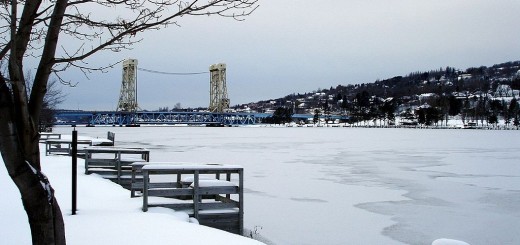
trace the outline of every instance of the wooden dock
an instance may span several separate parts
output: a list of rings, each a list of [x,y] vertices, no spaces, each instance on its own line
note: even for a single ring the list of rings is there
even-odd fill
[[[46,155],[53,154],[62,154],[71,155],[72,149],[72,139],[62,139],[61,134],[53,133],[40,133],[40,142],[46,143],[46,149],[45,151]],[[78,139],[77,143],[78,145],[95,146],[113,146],[115,141],[115,133],[111,132],[107,132],[107,138],[105,139],[91,138],[93,139]],[[83,154],[82,149],[80,149],[79,153]]]
[[[136,168],[141,168],[143,179],[142,184],[143,211],[146,212],[149,207],[164,207],[171,208],[177,211],[185,211],[192,217],[196,218],[200,224],[223,230],[237,234],[242,234],[243,230],[243,208],[244,204],[243,187],[243,168],[239,166],[229,165],[192,165],[169,163],[152,163],[141,165],[132,165]],[[134,179],[133,187],[140,186],[139,182]],[[168,197],[158,199],[151,197]]]
[[[131,164],[135,162],[149,162],[150,151],[144,148],[133,148],[111,147],[97,147],[93,146],[91,147],[87,147],[82,150],[85,158],[85,174],[97,173],[101,175],[105,178],[110,179],[122,185],[130,185],[131,174],[132,170]]]
[[[45,151],[46,155],[55,154],[60,154],[71,155],[72,149],[72,145],[73,143],[71,139],[47,139],[49,140],[45,140],[46,147]],[[79,145],[84,145],[91,146],[93,141],[89,140],[78,140],[77,143]]]
[[[244,229],[244,196],[243,191],[244,181],[243,168],[235,165],[182,163],[176,162],[150,162],[150,151],[143,148],[127,148],[108,146],[93,146],[93,140],[77,140],[78,144],[88,145],[78,151],[85,160],[85,174],[96,173],[130,190],[131,198],[141,196],[143,200],[142,211],[147,212],[149,207],[164,207],[187,213],[191,217],[197,219],[199,224],[241,235]],[[70,155],[72,150],[72,140],[66,139],[61,139],[61,135],[45,134],[46,154],[65,154]],[[115,135],[109,132],[107,139],[113,144]]]

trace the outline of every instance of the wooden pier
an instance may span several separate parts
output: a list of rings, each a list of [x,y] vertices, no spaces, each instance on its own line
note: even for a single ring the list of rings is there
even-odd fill
[[[130,190],[131,198],[141,196],[143,200],[142,211],[147,212],[149,207],[164,207],[187,213],[191,217],[196,218],[199,224],[241,235],[244,229],[244,196],[243,191],[244,181],[243,168],[235,165],[185,163],[173,162],[150,162],[150,151],[143,148],[127,148],[108,146],[93,146],[93,140],[80,140],[76,142],[87,146],[79,150],[85,161],[85,174],[96,173]],[[55,135],[45,135],[46,154],[65,154],[70,155],[72,150],[72,140],[59,138]],[[109,132],[107,139],[113,144],[115,135]]]
[[[101,175],[105,178],[110,179],[122,185],[130,186],[131,170],[131,164],[135,162],[149,162],[150,151],[144,148],[132,148],[110,147],[93,147],[87,147],[82,150],[85,157],[85,174],[96,173]]]
[[[71,155],[72,149],[72,143],[73,145],[72,139],[62,139],[61,134],[55,133],[40,133],[40,142],[45,143],[46,147],[45,151],[46,155],[53,154],[62,154]],[[82,139],[77,141],[77,145],[96,146],[113,146],[115,141],[115,133],[111,132],[107,132],[107,139]],[[80,153],[83,154],[82,149],[80,149]]]
[[[177,211],[185,211],[192,217],[196,218],[200,224],[223,230],[237,234],[243,234],[243,168],[239,166],[229,165],[219,165],[215,164],[207,165],[191,165],[171,163],[151,163],[143,165],[133,165],[134,168],[141,168],[143,178],[142,185],[143,211],[146,212],[149,207],[164,207],[171,208]],[[137,180],[133,178],[133,186],[140,186]],[[168,197],[157,199],[150,199],[153,197]],[[237,183],[233,182],[233,178]]]

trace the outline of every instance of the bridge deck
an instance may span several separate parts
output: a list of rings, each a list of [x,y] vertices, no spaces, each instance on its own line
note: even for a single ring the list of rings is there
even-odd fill
[[[133,113],[108,111],[104,112],[74,111],[63,111],[57,113],[58,124],[77,124],[100,125],[124,125],[147,124],[178,124],[201,125],[249,125],[261,123],[263,119],[272,116],[272,114],[262,113],[221,113],[199,112],[150,112],[144,111]],[[292,119],[299,120],[308,120],[314,117],[314,115],[308,114],[294,114]],[[328,115],[330,119],[345,119],[348,117],[336,115]]]

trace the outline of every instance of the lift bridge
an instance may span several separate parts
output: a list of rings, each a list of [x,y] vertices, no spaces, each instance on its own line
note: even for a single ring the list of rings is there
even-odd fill
[[[248,125],[260,123],[266,118],[273,115],[266,113],[234,113],[228,112],[230,101],[227,94],[226,75],[226,65],[221,63],[209,66],[209,72],[185,73],[178,73],[160,72],[139,68],[137,66],[139,62],[135,59],[128,59],[123,61],[123,68],[121,88],[117,109],[114,111],[58,111],[56,114],[57,124],[68,124],[103,125],[136,126],[146,124],[181,124],[214,126],[237,125]],[[192,75],[210,73],[210,102],[208,107],[208,111],[200,112],[171,112],[143,111],[139,109],[137,98],[137,70],[156,73],[174,75]],[[303,114],[294,114],[293,118],[300,121],[307,121],[313,117],[313,115]],[[343,119],[345,118],[331,114],[330,119]]]
[[[61,122],[80,123],[90,125],[129,125],[152,124],[194,124],[217,125],[244,125],[257,123],[263,117],[258,117],[258,114],[246,113],[231,113],[226,111],[229,109],[230,101],[227,94],[226,73],[226,65],[221,63],[209,66],[209,72],[187,73],[176,73],[160,72],[138,68],[138,61],[134,59],[123,60],[122,79],[120,94],[116,111],[95,112],[65,111],[58,113],[57,117]],[[140,110],[137,99],[137,70],[172,75],[189,75],[210,73],[210,102],[208,108],[208,112],[150,112]]]
[[[259,117],[252,113],[234,113],[190,112],[149,112],[139,111],[135,113],[115,112],[91,112],[90,116],[88,120],[88,124],[95,125],[137,125],[146,124],[150,125],[157,124],[180,124],[199,125],[214,126],[237,125],[249,125],[259,123],[262,117]]]
[[[273,115],[269,113],[222,113],[200,112],[153,112],[139,111],[135,113],[108,111],[58,111],[56,114],[57,124],[70,125],[82,124],[87,125],[125,126],[144,125],[177,124],[216,126],[249,125],[260,123],[266,118]],[[313,115],[307,114],[295,114],[291,117],[297,121],[302,121],[307,122],[313,119]],[[334,120],[338,119],[346,121],[349,117],[337,115],[329,115],[330,119]]]

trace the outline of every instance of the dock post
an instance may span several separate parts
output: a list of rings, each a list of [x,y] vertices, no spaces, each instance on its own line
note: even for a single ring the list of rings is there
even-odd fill
[[[72,144],[71,148],[72,162],[72,215],[75,215],[77,207],[76,208],[77,198],[77,146],[78,136],[76,130],[74,126],[74,130],[72,132]]]
[[[201,198],[199,194],[199,170],[195,170],[194,173],[194,178],[193,185],[194,183],[193,194],[193,200],[194,214],[194,218],[198,220],[199,220],[199,203],[201,200]]]
[[[244,192],[243,194],[244,188],[244,171],[245,170],[241,169],[239,171],[239,235],[243,235],[244,223]]]
[[[146,170],[142,170],[143,178],[143,206],[142,208],[143,212],[147,212],[148,210],[148,190],[149,176],[149,172]]]

